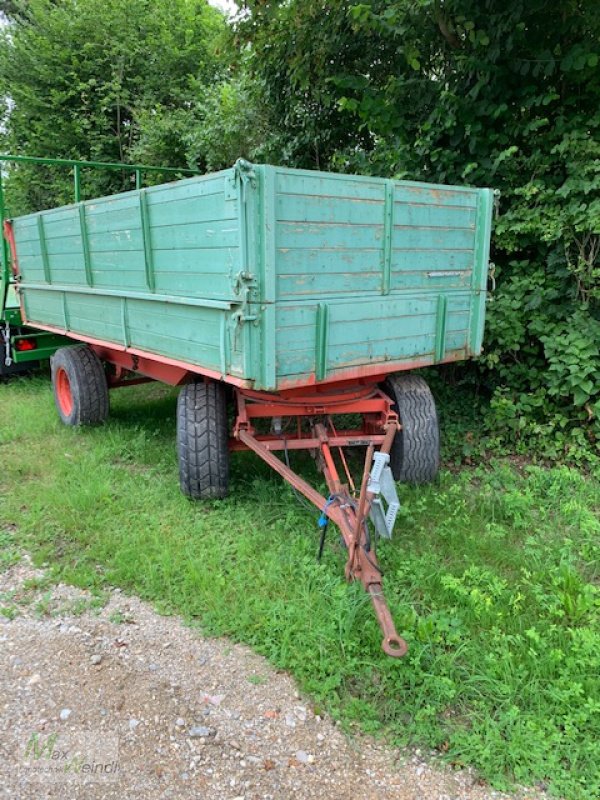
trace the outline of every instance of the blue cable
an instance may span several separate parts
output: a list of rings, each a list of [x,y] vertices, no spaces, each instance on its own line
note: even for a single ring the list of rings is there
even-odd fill
[[[327,527],[329,520],[329,518],[326,512],[327,509],[335,499],[334,496],[330,496],[326,503],[318,520],[318,525],[321,529]]]

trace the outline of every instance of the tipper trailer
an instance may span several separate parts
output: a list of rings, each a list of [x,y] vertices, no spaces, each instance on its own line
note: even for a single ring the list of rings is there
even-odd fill
[[[439,434],[434,398],[417,368],[476,357],[482,349],[494,191],[488,190],[256,165],[240,160],[230,169],[31,214],[6,221],[4,227],[23,325],[73,342],[55,351],[50,364],[59,417],[68,425],[102,423],[109,413],[109,388],[152,379],[182,386],[177,408],[177,440],[181,490],[192,499],[221,498],[228,492],[230,451],[252,449],[320,510],[323,536],[330,518],[339,527],[348,552],[346,578],[361,581],[371,598],[383,633],[383,650],[396,657],[406,653],[406,642],[397,634],[383,594],[382,577],[375,550],[377,536],[390,537],[398,508],[395,479],[418,483],[433,480],[439,468]],[[288,453],[299,448],[313,451],[329,489],[327,498],[289,468]],[[342,447],[367,447],[361,484],[354,485]],[[229,425],[228,404],[235,408]]]

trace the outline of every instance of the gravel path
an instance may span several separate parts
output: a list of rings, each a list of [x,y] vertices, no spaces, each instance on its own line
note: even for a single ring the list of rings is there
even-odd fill
[[[419,752],[397,751],[364,737],[348,739],[331,720],[314,714],[310,701],[300,696],[291,678],[279,672],[247,648],[223,640],[205,639],[175,618],[161,617],[143,602],[114,590],[103,607],[94,609],[90,594],[62,585],[44,586],[42,573],[25,560],[0,576],[0,606],[14,610],[0,620],[0,796],[18,800],[54,798],[69,800],[196,798],[207,800],[274,800],[320,798],[342,800],[473,800],[507,797],[479,784],[471,771],[452,772],[427,764]],[[524,792],[518,798],[535,797]]]

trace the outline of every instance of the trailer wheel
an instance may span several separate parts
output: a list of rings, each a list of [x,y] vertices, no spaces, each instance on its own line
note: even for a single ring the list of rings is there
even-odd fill
[[[181,492],[188,497],[195,499],[214,499],[223,498],[228,494],[229,474],[229,457],[226,388],[224,384],[213,382],[198,382],[185,385],[179,394],[177,408],[177,443]]]
[[[439,429],[435,401],[428,385],[421,376],[400,373],[389,377],[382,387],[394,402],[394,410],[398,413],[402,428],[396,435],[390,453],[390,464],[395,480],[413,484],[421,484],[433,481],[437,475],[440,463],[439,444]]]
[[[51,359],[51,370],[55,402],[61,420],[67,425],[73,426],[99,424],[104,422],[108,417],[109,405],[108,387],[103,365],[97,354],[85,344],[58,349]]]

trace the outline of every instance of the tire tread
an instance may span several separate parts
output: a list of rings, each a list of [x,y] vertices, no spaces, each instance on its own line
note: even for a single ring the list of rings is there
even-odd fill
[[[401,373],[388,377],[384,387],[394,401],[394,406],[398,413],[402,429],[396,436],[390,454],[390,463],[395,480],[414,484],[422,484],[432,482],[438,474],[440,463],[440,442],[438,421],[435,400],[427,383],[421,376]]]
[[[225,389],[223,385],[215,382],[199,382],[186,385],[179,394],[177,409],[177,441],[181,492],[192,499],[219,499],[227,496],[229,479],[229,463],[227,410]]]
[[[106,421],[109,413],[109,394],[106,376],[102,362],[96,353],[85,344],[81,344],[58,349],[51,360],[53,382],[56,371],[61,367],[68,372],[71,385],[71,390],[74,400],[73,413],[68,417],[64,417],[57,400],[56,404],[62,420],[68,425],[76,426],[100,424]]]

